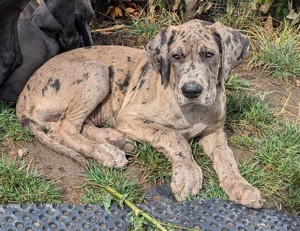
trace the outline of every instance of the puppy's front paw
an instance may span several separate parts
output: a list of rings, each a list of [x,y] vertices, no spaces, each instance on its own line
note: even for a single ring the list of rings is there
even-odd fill
[[[242,183],[238,184],[236,184],[235,188],[234,188],[229,192],[230,200],[237,204],[241,204],[247,207],[257,209],[262,208],[263,204],[263,200],[261,196],[260,191],[256,188],[250,185]]]
[[[179,163],[173,164],[172,169],[172,176],[171,189],[177,201],[181,201],[186,199],[189,195],[197,195],[202,186],[202,172],[199,166],[194,162],[190,162],[186,163],[181,162]]]

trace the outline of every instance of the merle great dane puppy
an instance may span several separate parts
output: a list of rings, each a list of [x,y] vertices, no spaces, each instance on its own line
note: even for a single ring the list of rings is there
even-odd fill
[[[86,162],[85,157],[92,157],[104,165],[114,167],[124,167],[127,163],[125,152],[132,148],[130,140],[145,141],[164,154],[172,164],[172,174],[171,189],[176,199],[180,201],[198,193],[202,185],[202,171],[196,163],[187,140],[198,137],[205,152],[212,159],[214,168],[220,180],[220,184],[233,202],[258,209],[262,206],[262,199],[258,190],[247,182],[241,175],[231,149],[228,145],[224,131],[226,107],[225,83],[231,70],[242,61],[248,50],[248,39],[240,33],[219,23],[211,24],[198,20],[193,20],[178,26],[171,26],[160,33],[147,45],[146,51],[127,47],[113,46],[98,46],[81,48],[58,55],[42,66],[30,79],[19,97],[17,104],[17,116],[22,125],[27,126],[39,140],[53,150],[73,158],[82,163]],[[112,128],[102,128],[102,124],[108,124]]]
[[[93,44],[90,31],[89,24],[93,16],[94,12],[91,5],[90,0],[45,0],[39,5],[33,0],[31,0],[22,13],[17,25],[17,44],[20,50],[20,56],[22,61],[18,67],[16,66],[7,74],[0,85],[0,98],[5,99],[12,102],[16,102],[18,97],[30,76],[43,64],[49,59],[62,52],[76,48],[82,45],[89,46]],[[0,53],[0,81],[1,79],[1,63],[2,59]],[[3,36],[9,41],[8,35]]]

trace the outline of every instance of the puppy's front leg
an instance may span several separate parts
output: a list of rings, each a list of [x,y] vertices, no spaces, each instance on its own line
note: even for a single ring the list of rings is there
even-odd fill
[[[253,208],[261,208],[263,205],[263,203],[259,190],[249,184],[241,175],[231,149],[228,145],[224,132],[221,129],[221,131],[211,134],[202,138],[199,142],[202,146],[206,154],[211,158],[213,162],[213,166],[217,174],[220,181],[220,185],[223,189],[229,196],[232,201],[238,204]]]
[[[125,121],[130,121],[130,124],[126,122],[118,124],[117,128],[133,138],[134,140],[144,141],[148,143],[157,150],[165,154],[165,155],[172,164],[172,174],[171,189],[176,199],[179,201],[186,199],[190,195],[196,195],[202,187],[202,172],[200,168],[196,163],[194,159],[189,145],[182,135],[171,129],[149,121],[134,119],[126,119]]]

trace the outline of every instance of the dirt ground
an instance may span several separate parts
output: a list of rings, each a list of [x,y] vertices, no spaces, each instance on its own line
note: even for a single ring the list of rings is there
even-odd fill
[[[38,170],[43,178],[57,181],[60,191],[63,196],[63,202],[75,204],[80,204],[80,198],[83,192],[85,181],[82,175],[85,173],[85,168],[81,166],[76,162],[64,156],[50,150],[42,145],[38,141],[34,140],[33,142],[20,142],[13,145],[7,144],[3,144],[4,150],[8,153],[10,158],[16,159],[18,150],[23,149],[28,149],[29,151],[25,158],[25,160],[29,166]],[[242,71],[241,76],[253,83],[253,94],[260,94],[273,107],[278,108],[282,115],[285,115],[294,120],[299,121],[300,109],[299,105],[300,101],[300,89],[295,82],[288,83],[281,80],[272,78],[265,76],[258,72]],[[140,47],[146,42],[124,32],[117,33],[105,32],[99,32],[93,34],[95,44],[104,44],[123,45]],[[241,159],[249,155],[249,151],[233,148],[236,155],[236,158]]]

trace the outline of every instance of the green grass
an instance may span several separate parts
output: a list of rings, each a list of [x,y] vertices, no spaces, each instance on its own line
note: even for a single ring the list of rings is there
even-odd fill
[[[220,13],[216,12],[215,15],[215,20],[221,22],[226,25],[230,26],[237,29],[244,29],[250,24],[248,23],[254,20],[257,20],[257,13],[256,11],[252,9],[252,2],[248,1],[249,2],[241,1],[235,5],[228,3],[226,9],[226,13]]]
[[[155,10],[155,14],[152,18],[149,14],[147,17],[143,17],[133,18],[132,21],[132,25],[128,26],[126,26],[126,28],[130,33],[140,37],[146,38],[146,42],[152,38],[162,30],[162,29],[171,25],[177,25],[181,23],[181,19],[175,14],[169,13],[171,12],[167,10],[165,10],[171,6],[167,6],[167,3],[159,0],[155,0],[154,3]]]
[[[23,163],[17,165],[13,162],[6,159],[2,153],[2,157],[0,160],[0,204],[15,203],[53,203],[57,203],[61,202],[61,198],[59,194],[58,188],[56,187],[54,182],[50,182],[43,179],[33,170],[27,170],[27,166]]]
[[[105,167],[95,163],[91,163],[88,168],[88,172],[86,175],[88,182],[85,188],[85,194],[82,200],[84,203],[93,204],[98,203],[103,204],[105,208],[109,208],[110,204],[117,201],[111,194],[106,191],[105,187],[108,186],[116,190],[117,192],[126,196],[125,199],[132,201],[136,198],[141,198],[144,192],[142,188],[137,184],[135,180],[126,174],[125,169],[114,169]]]
[[[105,189],[105,186],[109,186],[113,188],[121,194],[124,194],[129,201],[141,202],[146,189],[143,185],[148,185],[146,184],[154,185],[163,183],[171,178],[171,165],[163,155],[163,154],[157,152],[150,146],[144,143],[138,143],[137,149],[129,158],[129,169],[138,169],[138,172],[135,174],[127,168],[121,169],[111,169],[94,163],[89,166],[86,177],[89,182],[85,188],[86,193],[82,200],[85,203],[99,203],[106,206],[114,200]]]
[[[16,163],[13,161],[6,158],[6,154],[0,149],[0,199],[0,204],[11,203],[58,203],[62,201],[58,189],[55,185],[55,182],[47,181],[43,179],[32,169],[27,169],[26,163]],[[5,102],[0,99],[0,148],[4,141],[11,143],[19,140],[28,141],[32,140],[33,137],[29,130],[26,129],[21,126],[16,117],[14,107]]]
[[[227,104],[226,123],[228,127],[237,132],[242,129],[260,133],[266,129],[274,123],[275,117],[275,111],[268,107],[267,103],[260,100],[258,96],[256,96],[246,93],[252,87],[249,81],[238,77],[237,75],[232,75],[228,81],[226,85],[227,95]]]
[[[133,153],[129,159],[129,161],[140,169],[142,169],[140,177],[140,183],[144,183],[151,182],[156,184],[160,184],[165,183],[165,182],[170,180],[171,176],[171,165],[163,154],[158,152],[153,148],[147,144],[145,143],[138,143],[137,148],[137,150]]]
[[[267,72],[271,75],[278,78],[287,79],[293,79],[300,76],[300,47],[299,28],[292,27],[288,22],[284,22],[281,26],[273,30],[269,29],[265,29],[259,26],[253,25],[247,32],[251,38],[253,47],[251,58],[249,64],[253,66],[258,67]]]
[[[161,25],[159,23],[155,22],[152,22],[152,24],[148,18],[141,17],[143,18],[139,18],[133,19],[132,24],[126,28],[130,33],[138,36],[142,36],[148,40],[155,36],[161,29]]]
[[[252,156],[240,164],[240,169],[243,176],[253,185],[259,188],[267,204],[275,204],[280,205],[299,215],[300,213],[300,164],[300,127],[296,124],[275,116],[275,111],[270,110],[267,104],[258,97],[248,95],[245,91],[238,94],[229,92],[227,125],[235,129],[236,133],[230,138],[230,143],[240,148],[246,149],[252,152]]]
[[[5,102],[1,100],[0,101],[0,145],[4,140],[8,141],[12,141],[23,140],[28,141],[32,139],[33,137],[30,131],[27,129],[21,126],[17,119],[16,114],[15,116],[15,111],[14,107]]]
[[[245,147],[252,149],[253,154],[250,159],[240,165],[241,171],[245,178],[251,183],[260,189],[265,200],[270,204],[275,203],[289,209],[293,212],[299,214],[300,212],[300,164],[300,129],[298,125],[288,122],[280,120],[277,120],[274,126],[269,128],[265,133],[265,137],[256,137],[258,142],[254,142],[251,144],[247,143]]]

